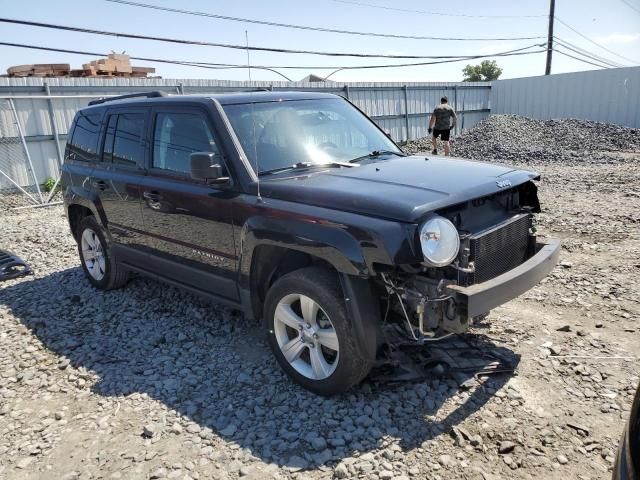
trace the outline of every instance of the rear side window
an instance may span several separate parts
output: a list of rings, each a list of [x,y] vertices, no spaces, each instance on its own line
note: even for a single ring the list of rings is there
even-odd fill
[[[115,129],[113,141],[112,160],[115,164],[134,166],[139,165],[144,166],[144,144],[143,140],[144,126],[144,114],[140,113],[125,113],[117,115],[117,120],[115,124]],[[108,124],[111,125],[111,118]]]
[[[196,152],[208,152],[219,153],[213,134],[203,114],[195,113],[158,113],[156,117],[154,136],[153,159],[152,164],[154,168],[182,173],[190,173],[190,154]]]
[[[76,160],[90,162],[96,162],[97,147],[100,127],[100,120],[101,116],[97,114],[86,115],[81,113],[77,117],[75,125],[72,133],[72,137],[68,145],[69,149],[68,158],[71,160]]]

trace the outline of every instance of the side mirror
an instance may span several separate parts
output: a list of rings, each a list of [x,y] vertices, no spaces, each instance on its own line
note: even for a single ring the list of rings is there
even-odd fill
[[[201,180],[208,184],[217,184],[229,182],[229,178],[226,172],[226,168],[222,163],[221,156],[212,152],[195,152],[190,155],[191,178],[198,180]]]

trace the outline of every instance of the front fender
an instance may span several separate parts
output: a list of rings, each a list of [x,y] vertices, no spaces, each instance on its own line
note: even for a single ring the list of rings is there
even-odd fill
[[[297,219],[268,216],[258,216],[247,219],[240,232],[240,270],[241,282],[248,286],[248,282],[254,250],[261,245],[279,246],[298,251],[323,259],[332,265],[336,271],[350,275],[366,276],[370,273],[358,240],[351,235],[344,226],[336,223],[311,219]]]
[[[254,197],[241,197],[233,204],[234,224],[239,227],[236,231],[236,242],[239,259],[237,276],[239,292],[245,312],[251,313],[256,306],[252,304],[252,271],[259,246],[277,247],[303,253],[326,261],[337,273],[356,278],[370,278],[375,276],[378,268],[383,265],[391,266],[408,263],[415,263],[416,253],[412,247],[410,239],[414,236],[415,226],[391,220],[365,216],[355,213],[329,209],[301,203],[269,199],[259,201]]]

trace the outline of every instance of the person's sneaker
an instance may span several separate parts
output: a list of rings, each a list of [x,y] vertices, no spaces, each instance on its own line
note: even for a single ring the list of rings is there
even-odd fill
[[[438,153],[437,154],[437,149],[433,149],[432,153],[433,155],[437,155]]]

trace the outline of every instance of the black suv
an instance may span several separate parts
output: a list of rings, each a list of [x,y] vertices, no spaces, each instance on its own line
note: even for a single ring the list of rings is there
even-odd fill
[[[286,373],[309,390],[327,395],[344,391],[361,381],[375,362],[397,343],[421,343],[466,330],[472,321],[536,285],[557,264],[559,242],[536,240],[533,214],[540,211],[536,185],[538,174],[487,163],[431,156],[407,156],[377,125],[344,98],[328,94],[292,92],[250,92],[204,96],[169,96],[156,92],[97,100],[77,113],[71,128],[63,168],[64,198],[71,230],[78,243],[81,262],[89,281],[99,289],[123,287],[132,272],[148,275],[241,309],[248,318],[263,319],[273,353]]]

